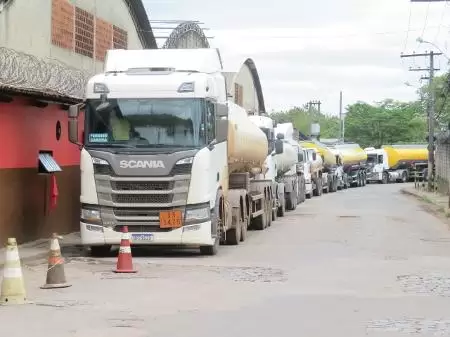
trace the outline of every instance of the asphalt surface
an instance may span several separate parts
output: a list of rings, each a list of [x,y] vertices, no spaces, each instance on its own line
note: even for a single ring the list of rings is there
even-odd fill
[[[0,307],[0,336],[116,337],[203,336],[223,337],[332,336],[352,337],[371,336],[450,336],[450,233],[447,226],[436,217],[426,212],[418,201],[399,192],[403,184],[387,185],[372,185],[331,194],[309,200],[262,232],[251,232],[246,242],[237,247],[222,246],[218,257],[203,257],[191,252],[157,252],[146,250],[134,251],[134,262],[139,272],[133,275],[114,275],[115,257],[95,258],[80,256],[66,256],[65,272],[72,287],[58,290],[42,290],[38,287],[45,282],[46,266],[42,261],[22,267],[31,304]]]

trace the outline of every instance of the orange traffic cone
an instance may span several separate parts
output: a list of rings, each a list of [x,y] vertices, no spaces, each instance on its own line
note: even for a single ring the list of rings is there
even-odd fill
[[[64,288],[72,286],[68,282],[67,284],[64,269],[64,259],[61,255],[60,246],[58,240],[58,235],[55,233],[53,233],[50,243],[50,251],[48,261],[48,267],[46,280],[46,284],[40,287],[43,289]]]
[[[130,242],[130,236],[128,232],[128,226],[123,226],[122,232],[122,236],[120,245],[118,258],[116,270],[113,271],[116,273],[135,273],[138,271],[133,268],[132,256]]]
[[[27,303],[26,294],[22,272],[21,263],[19,255],[17,243],[15,238],[9,238],[7,242],[6,255],[6,259],[4,267],[3,278],[1,286],[0,301],[0,305],[8,305],[23,304]]]

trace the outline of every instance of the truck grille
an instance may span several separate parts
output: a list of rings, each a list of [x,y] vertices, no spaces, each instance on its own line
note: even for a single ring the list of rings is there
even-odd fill
[[[123,226],[127,225],[130,232],[159,232],[168,230],[159,228],[159,213],[163,210],[179,209],[184,210],[187,200],[192,164],[176,165],[172,170],[170,175],[165,177],[117,176],[110,165],[94,165],[95,178],[99,203],[101,210],[101,214],[104,226],[111,228],[115,231],[120,232]]]

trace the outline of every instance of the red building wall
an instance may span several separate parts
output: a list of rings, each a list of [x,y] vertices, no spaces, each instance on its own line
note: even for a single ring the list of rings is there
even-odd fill
[[[78,147],[68,141],[67,129],[68,121],[68,113],[55,104],[42,108],[31,106],[27,99],[16,98],[10,103],[0,103],[0,134],[3,139],[0,149],[0,242],[4,242],[7,237],[15,237],[21,242],[47,237],[53,232],[63,233],[78,230],[79,222],[79,210],[80,176],[79,165],[80,151]],[[55,159],[62,169],[56,176],[59,195],[56,209],[52,211],[49,206],[51,180],[49,175],[38,174],[38,159],[39,151],[52,151]],[[61,127],[61,135],[58,141],[56,135],[56,125],[59,120]],[[83,116],[80,116],[80,135],[82,132],[82,126]]]

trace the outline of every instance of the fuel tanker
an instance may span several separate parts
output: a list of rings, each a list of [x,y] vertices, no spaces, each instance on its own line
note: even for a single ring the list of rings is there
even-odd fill
[[[282,140],[284,145],[283,149],[283,153],[275,156],[275,160],[277,164],[278,170],[277,181],[283,184],[285,189],[285,202],[287,210],[295,210],[298,204],[305,201],[306,197],[305,186],[305,178],[299,159],[303,153],[303,150],[294,138],[294,127],[292,123],[280,123],[275,127],[275,132],[278,140]]]
[[[311,161],[313,174],[323,177],[321,182],[322,188],[325,193],[331,192],[335,192],[341,188],[342,169],[337,164],[337,160],[335,154],[325,145],[315,139],[312,139],[308,141],[302,141],[301,144],[304,148],[310,149],[314,149],[317,154],[316,159]]]
[[[381,183],[385,184],[389,182],[406,182],[414,177],[414,175],[423,173],[428,164],[428,150],[426,144],[403,144],[399,145],[383,145],[380,149],[370,148],[366,148],[365,150],[368,156],[368,162],[369,168],[368,181]]]
[[[81,147],[81,211],[80,228],[82,244],[90,247],[93,254],[104,254],[114,245],[120,244],[123,231],[128,231],[132,245],[197,246],[202,254],[215,255],[221,243],[236,245],[245,240],[249,225],[262,231],[272,222],[273,182],[264,176],[268,169],[264,165],[268,154],[282,155],[284,148],[283,140],[275,140],[270,144],[264,132],[249,119],[244,109],[228,100],[220,53],[217,49],[145,49],[141,50],[108,50],[103,73],[94,76],[86,83],[85,102],[69,107],[69,140]],[[85,111],[84,137],[80,138],[78,130],[78,117],[80,109]]]
[[[366,186],[367,176],[367,155],[365,151],[361,148],[358,143],[348,143],[340,143],[334,144],[334,148],[338,151],[339,157],[342,161],[343,170],[346,175],[347,182],[349,186],[354,187]]]

